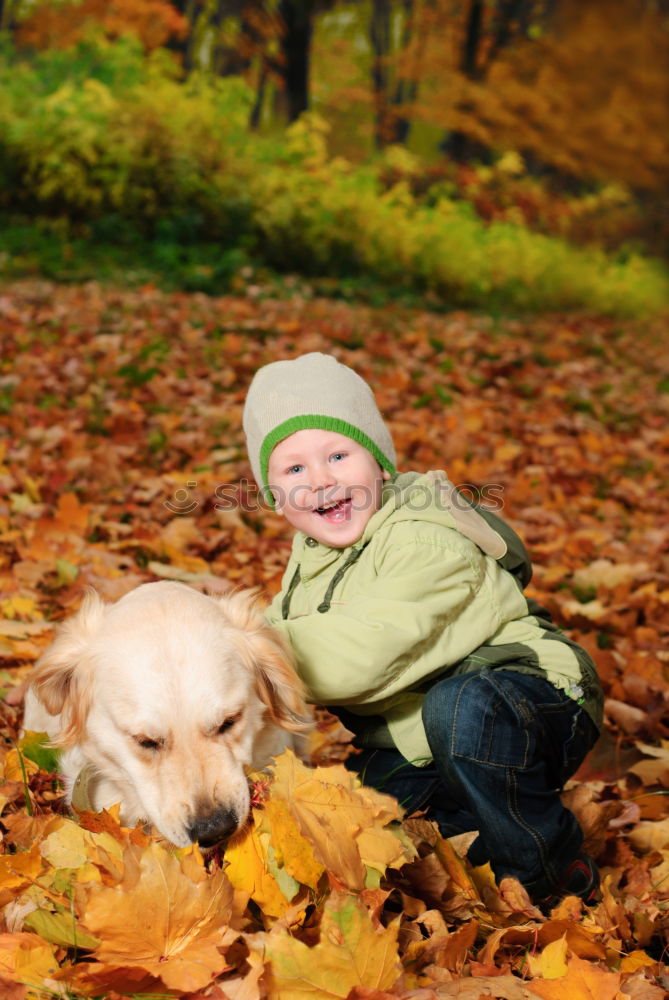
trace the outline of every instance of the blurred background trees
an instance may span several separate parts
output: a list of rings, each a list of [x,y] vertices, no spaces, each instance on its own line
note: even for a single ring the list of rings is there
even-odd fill
[[[447,0],[175,0],[0,0],[0,23],[22,51],[69,47],[98,27],[109,39],[132,33],[148,51],[166,45],[186,73],[201,69],[221,76],[242,75],[257,94],[251,113],[251,125],[271,128],[310,109],[319,111],[332,124],[331,149],[353,158],[395,142],[438,162],[440,154],[461,162],[490,162],[501,149],[517,151],[534,172],[549,171],[574,178],[614,180],[643,190],[659,190],[669,179],[669,0]]]
[[[214,218],[211,234],[234,233],[245,214],[254,200],[267,198],[265,173],[292,164],[313,172],[328,163],[326,182],[391,200],[397,211],[452,214],[463,220],[468,211],[485,226],[505,223],[617,254],[622,261],[634,253],[666,254],[669,231],[669,0],[182,0],[0,0],[0,86],[6,99],[0,110],[0,209],[87,222],[133,212],[139,228],[154,233],[157,219],[179,215],[182,239],[201,238],[205,214]],[[302,205],[309,180],[295,184],[289,212],[293,229],[318,209]],[[329,252],[351,259],[350,249],[333,236]],[[274,257],[299,256],[294,239]],[[312,243],[303,258],[313,261]]]

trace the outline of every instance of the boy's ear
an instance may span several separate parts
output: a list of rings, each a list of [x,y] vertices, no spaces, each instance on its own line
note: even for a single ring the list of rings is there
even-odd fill
[[[387,469],[383,468],[382,471],[382,480],[387,481],[391,479],[391,475],[390,473]]]

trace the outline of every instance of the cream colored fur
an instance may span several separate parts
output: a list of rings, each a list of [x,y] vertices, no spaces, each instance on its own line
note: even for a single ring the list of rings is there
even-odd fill
[[[174,845],[183,846],[197,839],[207,847],[233,834],[246,821],[249,809],[248,770],[262,768],[302,732],[307,714],[300,684],[283,641],[266,624],[249,591],[214,599],[175,581],[141,585],[110,606],[91,593],[78,613],[63,625],[51,647],[43,654],[31,676],[26,699],[24,729],[47,732],[54,743],[62,747],[61,766],[69,799],[78,774],[90,764],[96,770],[92,805],[97,811],[119,802],[124,823],[149,822]]]

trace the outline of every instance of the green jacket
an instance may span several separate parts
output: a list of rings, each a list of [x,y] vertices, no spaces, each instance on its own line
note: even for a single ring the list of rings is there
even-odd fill
[[[381,508],[370,518],[362,538],[346,549],[329,548],[298,531],[280,591],[266,612],[268,621],[284,633],[296,656],[299,672],[314,703],[343,708],[361,724],[353,726],[368,746],[395,745],[406,759],[420,766],[432,760],[420,715],[424,692],[437,678],[499,666],[542,676],[577,700],[601,728],[603,696],[592,659],[552,623],[548,613],[521,593],[531,576],[530,561],[520,539],[499,517],[468,506],[442,472],[426,474],[404,473],[385,486]]]

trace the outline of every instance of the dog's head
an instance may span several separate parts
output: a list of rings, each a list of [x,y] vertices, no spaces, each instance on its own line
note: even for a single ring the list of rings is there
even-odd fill
[[[246,591],[219,598],[204,595],[181,583],[160,582],[140,586],[113,605],[106,605],[94,594],[89,595],[79,612],[64,625],[35,668],[30,683],[35,696],[51,715],[60,717],[55,743],[65,748],[77,745],[102,778],[105,788],[117,790],[124,821],[148,820],[168,839],[181,847],[195,840],[208,847],[230,836],[246,821],[249,808],[247,769],[261,767],[288,742],[286,733],[303,731],[306,714],[301,685],[293,668],[290,652],[281,637],[266,624],[251,592]],[[97,808],[113,804],[96,801]]]

